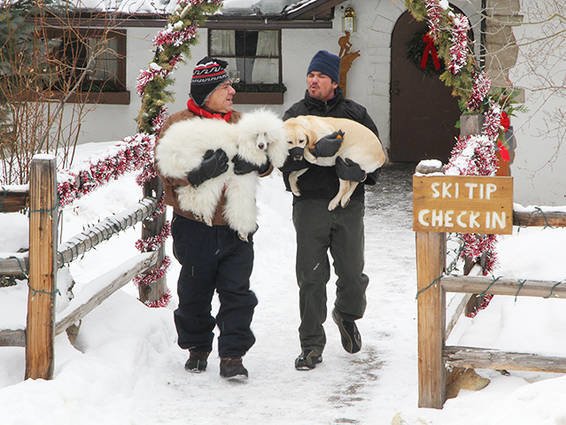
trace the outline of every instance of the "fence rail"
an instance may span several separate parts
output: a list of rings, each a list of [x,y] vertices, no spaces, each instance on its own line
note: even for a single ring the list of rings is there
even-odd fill
[[[55,333],[56,335],[64,331],[70,326],[80,320],[112,294],[129,282],[137,275],[147,269],[157,265],[158,259],[158,252],[148,252],[137,256],[106,274],[101,278],[97,278],[98,285],[90,291],[87,297],[82,297],[77,300],[73,299],[67,308],[60,315],[55,325]]]
[[[555,227],[566,227],[566,211],[545,211],[541,209],[538,209],[533,211],[515,210],[513,212],[513,225],[524,227],[535,226],[542,227],[546,226]]]
[[[17,190],[17,191],[2,187],[0,190],[0,211],[9,213],[21,211],[29,206],[29,192],[27,191]]]
[[[105,219],[69,239],[62,245],[57,254],[58,265],[60,267],[73,261],[78,258],[91,249],[115,235],[119,232],[133,226],[151,216],[155,210],[157,203],[156,198],[146,197],[139,201],[138,205],[130,209]]]
[[[0,347],[5,346],[25,347],[25,330],[21,329],[14,330],[10,329],[5,330],[0,330]]]
[[[491,278],[483,277],[457,276],[446,276],[439,279],[443,289],[448,292],[461,293],[486,294],[514,296],[526,296],[548,298],[566,298],[566,281],[563,285],[559,282],[540,280],[527,280],[517,281],[516,279],[502,278],[495,280]]]
[[[117,232],[125,230],[146,219],[152,215],[156,208],[157,202],[155,198],[147,197],[139,201],[135,207],[110,217],[108,217],[67,240],[59,249],[57,253],[57,260],[58,268],[62,267],[66,264],[70,263],[99,244],[113,237]],[[29,256],[24,254],[14,254],[8,257],[0,258],[0,275],[9,276],[17,278],[26,278],[29,272]]]
[[[55,311],[57,269],[77,259],[99,244],[126,229],[142,221],[142,237],[151,237],[160,233],[165,219],[163,213],[154,218],[162,188],[157,179],[145,184],[143,190],[144,198],[134,207],[113,216],[107,217],[66,241],[58,250],[57,219],[58,215],[55,157],[46,155],[36,155],[31,162],[29,190],[1,188],[0,197],[0,213],[20,211],[29,208],[29,255],[19,253],[0,258],[0,275],[15,278],[27,278],[29,286],[26,329],[0,330],[0,346],[24,346],[26,350],[26,367],[25,378],[52,379],[54,362],[54,337],[79,321],[113,293],[138,275],[149,271],[160,264],[164,254],[163,247],[155,251],[140,254],[94,280],[56,316]],[[160,299],[166,288],[165,278],[161,278],[157,283],[157,289],[140,291],[140,298],[144,301],[153,299],[143,298],[149,295]]]
[[[14,253],[8,257],[0,258],[0,275],[12,277],[21,279],[26,278],[29,272],[29,256],[25,254],[18,254]]]

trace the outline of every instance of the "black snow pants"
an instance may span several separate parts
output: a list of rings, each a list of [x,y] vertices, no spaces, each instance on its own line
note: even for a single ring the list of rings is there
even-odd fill
[[[296,261],[296,272],[299,289],[300,319],[299,335],[302,349],[312,349],[322,354],[326,341],[323,325],[327,316],[327,297],[326,286],[331,274],[328,252],[332,255],[334,270],[337,276],[335,307],[340,314],[349,320],[356,320],[362,317],[366,308],[366,290],[369,281],[368,276],[363,273],[364,265],[364,225],[363,220],[365,207],[363,201],[352,199],[346,208],[338,207],[332,211],[328,211],[328,201],[323,199],[305,199],[293,203],[293,220],[296,231],[297,244]]]
[[[236,232],[226,226],[214,226],[210,227],[203,223],[185,218],[175,213],[172,221],[173,253],[182,266],[177,286],[179,305],[173,314],[178,336],[178,343],[181,348],[199,351],[212,351],[215,325],[219,327],[218,352],[220,357],[242,357],[256,341],[250,327],[257,298],[250,288],[250,278],[254,260],[253,243],[240,240]],[[218,293],[220,306],[215,319],[211,314],[211,304],[215,289]]]

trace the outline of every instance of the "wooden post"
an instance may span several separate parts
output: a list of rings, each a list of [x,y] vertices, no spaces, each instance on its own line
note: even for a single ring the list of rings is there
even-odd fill
[[[51,379],[53,375],[54,363],[54,328],[55,310],[57,234],[57,222],[56,159],[50,155],[35,155],[31,163],[29,188],[30,198],[29,243],[29,277],[28,284],[29,288],[26,333],[26,366],[25,379]]]
[[[445,233],[427,232],[416,232],[416,256],[418,296],[417,300],[418,312],[418,365],[419,407],[442,408],[445,400],[446,388],[446,372],[442,357],[444,345],[445,315],[445,293],[440,284],[439,279],[445,266],[446,239]]]
[[[159,300],[167,291],[166,278],[164,277],[148,286],[139,286],[139,299],[143,302],[150,302]],[[158,235],[162,229],[167,215],[164,213],[157,217],[152,219],[147,219],[142,222],[142,238],[145,238]],[[144,184],[143,191],[144,197],[150,196],[159,200],[163,193],[163,187],[161,181],[157,177]],[[158,250],[158,257],[157,268],[160,265],[165,255],[165,247],[162,245]]]

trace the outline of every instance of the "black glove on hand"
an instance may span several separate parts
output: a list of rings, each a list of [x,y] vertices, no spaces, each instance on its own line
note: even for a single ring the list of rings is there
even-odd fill
[[[286,159],[283,165],[279,168],[281,172],[288,173],[308,168],[310,163],[303,158],[297,159],[293,156],[289,155]]]
[[[337,175],[340,179],[345,180],[360,182],[364,181],[366,177],[366,174],[357,163],[348,158],[344,159],[337,157],[335,166]]]
[[[250,162],[237,155],[232,158],[232,162],[234,163],[234,174],[239,175],[247,174],[251,172],[256,171],[260,174],[264,173],[269,169],[270,165],[269,160],[259,166]]]
[[[314,151],[310,151],[317,157],[330,157],[336,154],[340,147],[345,133],[339,129],[338,131],[334,132],[319,139],[314,148]]]
[[[196,187],[208,180],[218,176],[227,171],[228,167],[228,158],[226,153],[221,149],[217,149],[216,151],[210,150],[206,151],[203,157],[203,160],[199,166],[188,173],[187,178],[190,184]]]

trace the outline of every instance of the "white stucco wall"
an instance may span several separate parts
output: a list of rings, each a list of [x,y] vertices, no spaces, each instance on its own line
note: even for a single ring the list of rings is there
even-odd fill
[[[361,56],[354,61],[348,76],[348,96],[366,107],[379,128],[381,139],[385,146],[389,146],[390,102],[389,98],[391,34],[396,21],[405,10],[403,0],[352,0],[344,3],[344,7],[352,5],[357,13],[357,31],[351,35],[352,50],[360,50]],[[545,135],[550,114],[559,112],[558,107],[564,108],[564,94],[548,98],[548,92],[526,91],[526,98],[530,111],[513,119],[518,145],[515,161],[511,168],[515,181],[515,201],[525,204],[566,205],[566,173],[560,172],[566,165],[566,157],[562,153],[558,137]],[[81,142],[108,140],[119,140],[136,131],[135,121],[140,107],[140,100],[135,91],[136,79],[141,68],[145,69],[152,56],[152,39],[159,29],[129,28],[128,33],[127,57],[128,63],[127,84],[131,94],[131,105],[104,105],[95,107],[82,127]],[[283,80],[287,87],[283,105],[269,105],[268,107],[280,114],[304,95],[306,70],[311,58],[316,51],[323,49],[339,53],[338,39],[342,34],[342,7],[337,7],[332,29],[288,29],[282,31],[283,63]],[[202,41],[191,49],[191,58],[174,73],[175,83],[171,89],[176,95],[175,102],[168,109],[173,112],[184,108],[188,95],[191,73],[195,63],[207,54],[206,29],[201,29],[200,36]],[[529,70],[526,55],[533,52],[521,51],[517,68],[511,73],[514,83],[524,87],[535,87],[538,82]],[[459,0],[451,2],[468,16],[477,36],[479,24],[479,0]],[[557,85],[564,85],[564,60],[556,60],[544,66],[539,65],[544,74],[554,76]],[[524,26],[514,29],[518,39],[532,36],[538,31],[535,26]],[[237,109],[245,112],[261,105],[237,105]],[[554,52],[553,58],[566,58],[566,51]],[[527,21],[534,17],[535,13],[527,11],[524,6]],[[560,132],[564,139],[564,129]]]
[[[514,33],[519,45],[519,53],[517,64],[510,74],[513,83],[525,90],[525,100],[528,110],[511,119],[517,139],[516,157],[511,169],[515,182],[515,200],[525,205],[533,204],[546,205],[566,205],[566,139],[566,40],[563,36],[547,37],[565,29],[558,18],[548,21],[548,17],[565,9],[556,2],[544,0],[538,2],[523,0],[521,4],[521,12],[524,16],[523,25],[514,28]],[[543,22],[538,25],[530,24],[533,22]]]

